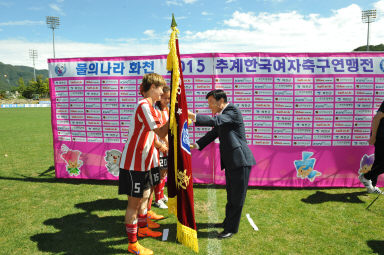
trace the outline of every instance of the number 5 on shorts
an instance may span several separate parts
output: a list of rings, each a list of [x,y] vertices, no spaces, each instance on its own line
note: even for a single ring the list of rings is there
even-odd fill
[[[140,192],[140,183],[134,183],[134,193],[135,193],[139,194]]]

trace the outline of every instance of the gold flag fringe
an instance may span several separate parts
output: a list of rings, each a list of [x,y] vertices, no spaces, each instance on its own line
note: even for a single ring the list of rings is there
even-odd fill
[[[199,252],[198,242],[197,235],[197,231],[184,225],[182,225],[178,220],[177,222],[177,240],[184,245],[190,248],[197,253]]]

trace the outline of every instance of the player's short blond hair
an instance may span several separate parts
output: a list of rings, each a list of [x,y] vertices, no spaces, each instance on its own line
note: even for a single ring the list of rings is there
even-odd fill
[[[140,86],[140,92],[142,95],[149,90],[153,83],[155,86],[156,87],[162,87],[166,86],[166,83],[163,77],[160,75],[156,73],[148,73],[150,74],[145,74],[142,79],[142,82]]]

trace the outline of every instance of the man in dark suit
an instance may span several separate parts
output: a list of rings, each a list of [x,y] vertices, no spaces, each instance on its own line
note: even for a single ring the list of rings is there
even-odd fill
[[[241,214],[247,191],[249,177],[252,166],[256,164],[254,157],[247,144],[243,120],[240,110],[234,105],[227,102],[227,96],[223,90],[212,90],[206,96],[209,107],[215,116],[213,117],[203,115],[195,114],[191,112],[188,113],[190,119],[194,121],[196,126],[209,126],[214,128],[208,132],[195,143],[190,146],[194,148],[201,150],[218,137],[220,142],[221,169],[225,169],[227,200],[224,222],[216,225],[224,228],[223,232],[219,233],[218,238],[222,239],[227,238],[238,232]]]

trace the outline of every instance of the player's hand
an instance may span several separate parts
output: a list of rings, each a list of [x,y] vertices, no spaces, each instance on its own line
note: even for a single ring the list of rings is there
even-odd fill
[[[191,150],[192,149],[196,149],[197,147],[195,143],[191,144],[190,145]]]
[[[167,146],[163,145],[159,148],[160,152],[167,154],[165,153],[168,153],[168,149]]]

